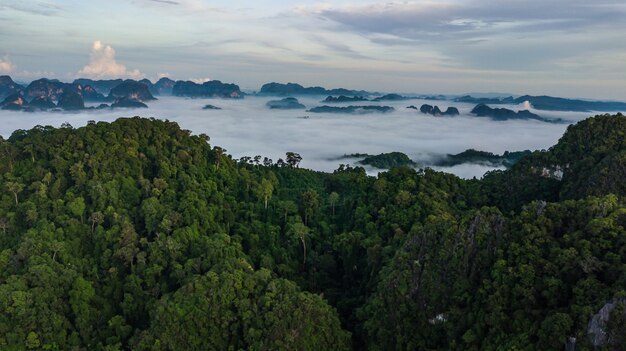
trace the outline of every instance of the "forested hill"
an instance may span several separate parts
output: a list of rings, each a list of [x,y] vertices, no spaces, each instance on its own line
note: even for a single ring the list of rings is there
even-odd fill
[[[626,207],[624,203],[626,164],[626,116],[596,116],[571,127],[554,148],[527,156],[507,172],[492,172],[482,180],[463,180],[449,174],[400,167],[370,178],[362,168],[342,167],[331,174],[297,168],[298,154],[289,153],[286,162],[245,158],[236,162],[220,147],[210,147],[208,135],[194,136],[171,122],[138,118],[120,119],[112,123],[91,123],[79,129],[42,127],[17,131],[7,140],[0,139],[0,345],[1,350],[435,350],[560,350],[575,339],[576,350],[590,350],[594,344],[614,350],[625,344],[626,320],[623,313],[626,294]],[[606,337],[598,342],[587,329],[591,318],[610,302],[616,302],[609,319],[596,325]]]

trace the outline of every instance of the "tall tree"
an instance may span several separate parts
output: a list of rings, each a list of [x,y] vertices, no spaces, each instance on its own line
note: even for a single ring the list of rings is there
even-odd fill
[[[297,222],[291,225],[290,232],[292,236],[293,237],[297,238],[300,240],[303,250],[303,266],[306,265],[306,237],[309,233],[310,230],[307,226],[300,222]]]
[[[299,153],[291,152],[287,152],[286,155],[286,162],[289,166],[293,168],[297,168],[302,159],[302,158]]]
[[[308,220],[313,213],[314,213],[317,208],[319,204],[319,197],[317,192],[313,190],[305,191],[301,196],[301,204],[304,214],[304,221],[305,225],[308,225]]]

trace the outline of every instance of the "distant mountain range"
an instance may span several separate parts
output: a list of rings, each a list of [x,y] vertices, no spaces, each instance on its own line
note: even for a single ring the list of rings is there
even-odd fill
[[[196,98],[242,98],[246,95],[237,84],[222,82],[216,79],[199,84],[191,81],[174,80],[164,77],[153,83],[147,79],[136,80],[126,79],[95,80],[84,78],[77,79],[70,83],[62,82],[56,79],[41,78],[24,85],[17,84],[9,75],[0,76],[0,101],[15,94],[23,98],[26,106],[36,99],[35,103],[40,109],[51,104],[41,102],[49,100],[57,103],[64,93],[72,92],[78,94],[84,102],[114,103],[120,99],[126,99],[122,105],[129,106],[140,105],[128,102],[135,101],[140,102],[150,100],[155,96],[169,95]],[[414,99],[437,100],[451,100],[457,102],[489,105],[520,104],[527,102],[536,110],[585,112],[595,111],[602,112],[626,112],[626,102],[612,101],[598,101],[562,98],[549,96],[538,96],[526,95],[515,98],[511,96],[491,96],[494,94],[484,94],[477,96],[468,95],[449,98],[443,95],[429,96],[430,95],[405,96],[393,93],[384,95],[380,93],[341,88],[327,89],[323,87],[305,87],[296,83],[281,83],[272,82],[263,85],[257,95],[262,96],[326,96],[325,103],[368,101],[398,101]]]
[[[547,96],[536,96],[526,95],[515,98],[511,96],[507,97],[475,97],[468,95],[452,99],[457,102],[480,104],[521,104],[527,102],[531,104],[533,108],[538,110],[559,111],[584,112],[596,111],[603,112],[613,112],[626,111],[626,103],[614,101],[595,101],[575,99],[570,99]]]
[[[326,89],[322,87],[304,87],[300,84],[292,83],[283,84],[281,83],[272,82],[263,85],[258,94],[263,95],[291,96],[296,95],[340,95],[349,96],[347,95],[358,96],[378,95],[378,93],[373,93],[361,90],[351,90],[342,88],[330,89]]]

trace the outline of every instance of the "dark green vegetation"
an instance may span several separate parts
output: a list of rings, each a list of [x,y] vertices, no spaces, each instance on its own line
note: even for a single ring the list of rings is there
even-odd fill
[[[371,93],[364,91],[351,90],[342,88],[328,89],[319,86],[313,87],[303,87],[302,85],[295,83],[285,83],[287,84],[273,82],[271,83],[267,83],[262,86],[259,92],[260,95],[276,95],[280,96],[297,95],[362,95],[371,95]]]
[[[351,97],[343,95],[341,95],[336,97],[330,96],[328,96],[321,102],[326,103],[335,103],[354,102],[365,101],[369,101],[368,99],[362,96],[353,96]]]
[[[10,76],[6,75],[0,75],[0,98],[2,100],[11,95],[18,93],[24,89],[24,87],[14,82]]]
[[[266,106],[271,109],[305,109],[306,107],[298,101],[298,99],[292,97],[288,97],[280,100],[273,100],[266,102]]]
[[[144,101],[155,100],[147,86],[143,83],[131,80],[127,80],[122,83],[116,86],[110,91],[109,96],[109,100],[127,99],[129,100]]]
[[[531,154],[532,152],[528,150],[512,152],[506,151],[501,155],[497,155],[490,152],[480,151],[473,149],[469,149],[457,154],[448,154],[444,159],[440,160],[435,164],[438,166],[453,166],[468,163],[480,164],[495,167],[503,166],[507,168],[511,167],[523,157]]]
[[[598,111],[606,111],[611,112],[626,111],[626,103],[622,102],[604,101],[592,101],[569,99],[547,96],[530,96],[526,95],[516,99],[520,104],[526,101],[530,102],[535,109],[544,110],[567,111],[577,111],[581,112]]]
[[[535,96],[526,95],[516,98],[510,97],[498,98],[475,98],[471,96],[462,96],[453,100],[459,102],[482,104],[520,104],[528,101],[535,109],[541,110],[564,111],[568,111],[587,112],[592,111],[613,112],[626,111],[626,103],[614,101],[595,101],[571,99],[562,98],[547,96]]]
[[[332,174],[299,169],[300,155],[292,152],[277,162],[259,157],[232,160],[222,148],[209,146],[207,135],[194,136],[170,122],[136,118],[90,124],[80,129],[43,127],[18,131],[0,143],[0,350],[240,350],[335,350],[350,349],[391,350],[562,350],[567,339],[575,336],[577,350],[589,350],[588,323],[603,306],[626,297],[626,116],[593,117],[571,127],[554,148],[526,156],[508,171],[492,171],[482,180],[463,180],[449,174],[399,167],[369,178],[362,168],[341,167]],[[606,323],[595,323],[606,329],[605,349],[618,349],[626,332],[626,322],[619,304]]]
[[[49,79],[43,78],[33,81],[25,87],[15,84],[9,76],[0,76],[0,98],[4,99],[0,105],[0,109],[32,112],[36,111],[59,110],[75,111],[89,109],[119,108],[117,107],[132,108],[148,107],[141,101],[155,100],[150,91],[148,84],[156,90],[167,88],[168,80],[162,79],[154,85],[145,79],[139,82],[132,80],[112,80],[96,81],[88,79],[79,79],[71,83],[65,83],[55,79]],[[85,107],[85,102],[101,102],[98,106]],[[99,91],[109,86],[113,87],[107,90],[108,97]],[[110,106],[102,102],[111,102]],[[94,84],[96,88],[87,84]]]
[[[133,99],[124,98],[120,98],[115,101],[115,102],[111,104],[110,108],[147,108],[148,106],[144,103],[140,101]]]
[[[414,99],[414,97],[408,97],[397,94],[387,94],[373,99],[372,101],[399,101],[411,99]]]
[[[209,104],[206,105],[201,109],[206,110],[222,110],[222,108],[220,108],[220,107]]]
[[[394,108],[389,106],[373,106],[369,105],[363,106],[351,106],[343,107],[331,106],[323,105],[325,106],[320,106],[309,109],[308,112],[317,113],[331,113],[350,114],[354,114],[381,113],[386,113],[394,111]]]
[[[365,157],[360,161],[357,162],[364,165],[369,165],[376,168],[381,169],[390,169],[394,167],[407,166],[411,167],[418,165],[410,159],[406,154],[399,152],[391,152],[389,153],[383,153],[376,155],[360,155]],[[354,156],[359,156],[359,154],[354,154]]]
[[[420,112],[424,113],[425,114],[429,114],[435,116],[456,116],[460,114],[458,109],[455,107],[448,107],[445,112],[441,111],[438,106],[434,106],[427,104],[423,104],[420,108]]]
[[[243,98],[244,96],[238,85],[230,83],[223,83],[218,80],[212,80],[200,84],[190,81],[177,81],[172,87],[171,93],[175,96],[188,97],[217,98]]]

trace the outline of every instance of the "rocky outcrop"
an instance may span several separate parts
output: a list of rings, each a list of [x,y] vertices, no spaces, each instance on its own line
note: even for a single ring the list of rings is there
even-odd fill
[[[244,94],[240,90],[239,86],[235,84],[223,83],[217,80],[213,80],[200,84],[190,81],[177,81],[172,89],[172,95],[184,97],[199,97],[208,98],[212,97],[221,98],[243,98]]]
[[[59,99],[62,94],[66,91],[77,91],[76,87],[72,87],[72,84],[69,84],[58,81],[60,80],[43,78],[33,81],[25,88],[24,93],[25,98],[30,99],[42,96],[50,99],[55,101]]]
[[[94,88],[98,92],[104,95],[108,95],[113,88],[123,83],[125,81],[121,79],[103,80],[93,80],[91,79],[82,78],[74,80],[73,84],[79,84],[83,86],[90,86]]]
[[[57,105],[58,107],[68,111],[72,111],[81,110],[85,108],[83,99],[81,95],[75,92],[68,91],[62,94],[59,98]]]
[[[411,97],[407,97],[397,94],[388,94],[381,96],[374,99],[371,101],[400,101],[405,100],[412,99]]]
[[[516,104],[515,100],[512,96],[506,97],[488,97],[476,98],[469,95],[465,95],[454,99],[455,102],[471,103],[476,104]]]
[[[126,80],[121,84],[117,86],[112,89],[109,95],[109,99],[114,100],[124,99],[142,101],[156,100],[150,92],[148,88],[145,84],[135,81],[131,80]]]
[[[20,94],[16,93],[13,94],[5,98],[0,104],[0,108],[3,110],[11,110],[15,111],[20,110],[27,105],[26,101]]]
[[[32,108],[36,109],[43,110],[53,109],[57,107],[53,101],[49,98],[44,96],[40,96],[31,100],[28,105]]]
[[[614,299],[606,303],[590,320],[587,327],[587,332],[591,344],[596,350],[612,344],[611,336],[611,332],[609,329],[609,323],[611,315],[618,306],[626,304],[626,298],[622,298],[618,299]],[[626,317],[626,311],[624,311],[624,317]]]
[[[299,103],[298,99],[292,97],[288,97],[280,100],[276,100],[268,101],[265,105],[271,109],[302,109],[306,108],[303,104]]]
[[[77,92],[83,97],[84,101],[95,102],[97,102],[106,101],[107,99],[104,95],[96,90],[96,89],[89,85],[84,86],[80,85],[78,85],[78,87]]]
[[[222,108],[209,104],[206,105],[201,109],[206,110],[222,110]]]
[[[32,99],[40,97],[44,97],[50,100],[56,101],[59,100],[61,95],[66,92],[71,92],[79,94],[83,99],[85,101],[91,101],[95,102],[106,101],[107,98],[90,85],[84,85],[77,83],[64,83],[54,79],[41,78],[32,82],[24,89],[24,96],[27,98]]]
[[[341,95],[336,97],[330,96],[329,96],[324,100],[321,102],[328,103],[337,103],[352,102],[369,101],[368,99],[362,96],[355,96],[351,97],[343,95]]]
[[[562,98],[547,96],[534,96],[525,95],[515,99],[516,104],[529,103],[535,109],[541,110],[560,111],[567,111],[588,112],[592,111],[611,112],[626,112],[626,103],[617,101],[592,101]]]
[[[279,95],[277,96],[294,95],[346,95],[344,96],[353,95],[371,95],[369,92],[352,90],[342,88],[332,89],[326,89],[322,87],[303,87],[302,85],[295,83],[285,83],[287,84],[273,82],[262,85],[259,95]]]
[[[456,98],[453,101],[478,104],[519,104],[528,103],[535,109],[541,110],[560,111],[565,111],[588,112],[592,111],[609,112],[622,112],[626,111],[626,103],[618,101],[593,101],[563,98],[548,96],[536,96],[526,95],[515,98],[511,96],[507,97],[477,98],[468,95]]]
[[[154,94],[161,95],[172,95],[172,91],[174,86],[176,82],[173,80],[166,77],[163,77],[156,82],[153,87]]]
[[[123,98],[118,99],[113,103],[112,103],[110,107],[113,108],[147,108],[148,106],[144,103],[140,101],[134,99],[130,99],[125,97]]]
[[[25,88],[14,82],[10,76],[6,75],[2,75],[0,78],[0,99],[4,99],[9,96],[20,92]]]
[[[531,112],[527,110],[524,110],[515,112],[515,111],[503,108],[492,108],[488,106],[483,104],[479,104],[470,112],[479,117],[488,117],[494,120],[498,121],[502,121],[514,119],[523,120],[537,120],[545,122],[556,123],[561,123],[564,121],[561,119],[550,119],[542,117]]]
[[[424,113],[425,114],[429,114],[435,116],[454,116],[459,115],[459,110],[455,107],[448,107],[445,112],[441,111],[438,106],[432,106],[428,104],[423,104],[420,108],[420,112]]]

